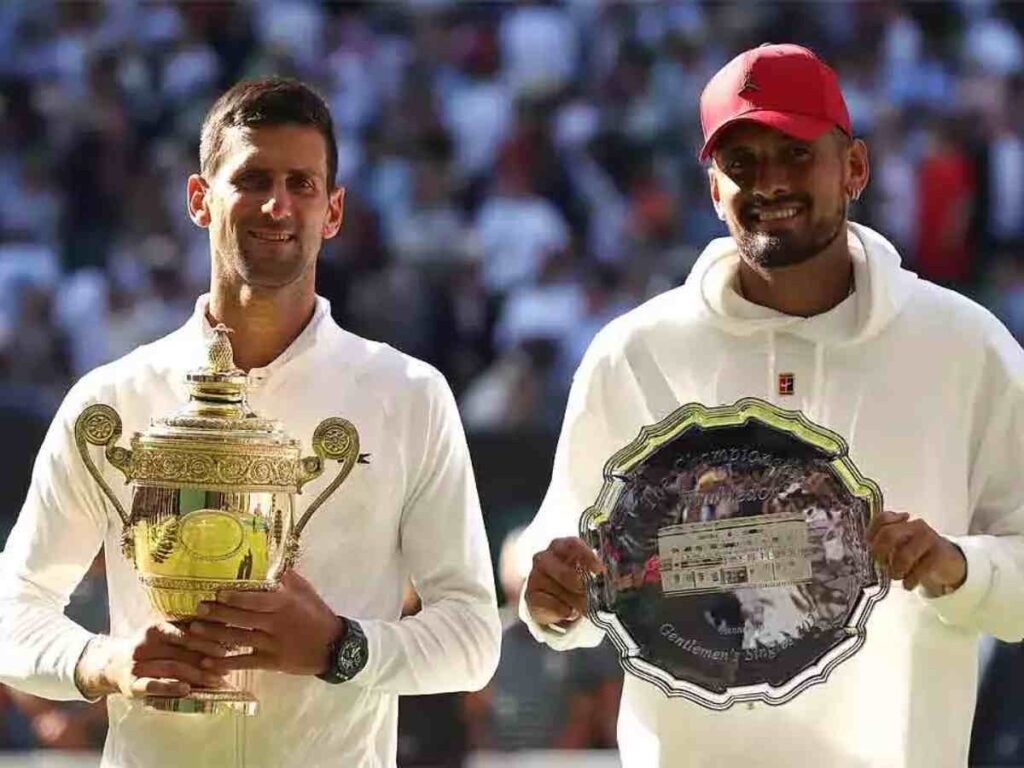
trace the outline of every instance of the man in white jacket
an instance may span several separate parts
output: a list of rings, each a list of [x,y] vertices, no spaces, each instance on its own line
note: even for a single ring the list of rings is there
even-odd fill
[[[882,235],[847,220],[847,203],[861,194],[870,177],[867,148],[853,137],[845,103],[832,70],[799,45],[771,45],[744,52],[715,75],[702,94],[701,113],[712,202],[733,236],[710,243],[683,284],[609,324],[592,343],[574,379],[548,493],[529,532],[536,554],[519,612],[537,639],[559,650],[598,644],[605,634],[586,617],[580,569],[600,572],[601,560],[576,536],[581,514],[599,496],[606,459],[683,404],[729,405],[749,395],[795,411],[845,438],[856,466],[882,488],[887,509],[873,520],[867,541],[882,570],[902,584],[876,605],[867,623],[865,644],[826,678],[783,705],[748,704],[717,711],[663,693],[637,676],[627,675],[617,731],[624,765],[928,768],[966,765],[975,694],[978,633],[1020,641],[1024,625],[1024,355],[1009,333],[984,309],[901,268],[899,256]]]
[[[210,232],[212,292],[199,298],[194,315],[181,329],[85,376],[66,397],[40,450],[25,504],[0,560],[0,682],[52,699],[107,698],[110,724],[104,766],[393,766],[396,758],[398,696],[482,688],[496,668],[500,636],[490,559],[466,443],[451,392],[439,372],[388,347],[347,333],[332,321],[328,303],[314,294],[315,267],[322,242],[340,231],[344,191],[335,184],[337,154],[330,113],[320,97],[296,81],[273,78],[236,84],[211,107],[201,134],[200,172],[187,180],[188,211],[193,221]],[[74,448],[73,423],[87,405],[101,401],[118,409],[129,435],[179,408],[187,398],[185,374],[203,363],[214,323],[230,326],[235,363],[248,374],[248,400],[256,413],[281,421],[286,432],[308,440],[317,422],[338,415],[354,423],[369,457],[309,521],[296,571],[285,574],[278,592],[221,594],[202,621],[181,628],[159,620],[119,545],[122,523],[103,498]],[[261,707],[254,718],[223,714],[191,717],[152,711],[133,700],[145,695],[182,695],[233,670],[246,670]],[[110,596],[111,635],[93,635],[64,616],[61,609],[103,545]],[[420,614],[400,620],[403,591],[410,577],[423,602]],[[128,490],[104,461],[106,480],[128,508]],[[299,511],[330,482],[327,472],[299,499]],[[225,657],[224,646],[250,647],[246,655]]]

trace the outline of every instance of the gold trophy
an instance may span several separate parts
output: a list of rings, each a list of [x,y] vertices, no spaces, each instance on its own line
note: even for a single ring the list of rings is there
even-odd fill
[[[122,551],[135,567],[155,609],[171,622],[194,619],[198,603],[215,600],[218,590],[272,591],[299,554],[299,536],[313,513],[341,485],[359,459],[359,437],[354,425],[341,418],[329,418],[320,423],[312,437],[314,457],[300,457],[300,444],[285,433],[277,422],[255,415],[246,403],[246,374],[235,367],[227,327],[219,325],[209,346],[207,367],[187,374],[190,400],[177,414],[153,421],[147,431],[133,434],[131,451],[116,445],[123,429],[120,417],[110,405],[97,404],[87,407],[75,422],[75,440],[86,467],[123,520]],[[233,687],[195,688],[185,697],[146,697],[145,705],[159,710],[192,713],[234,712],[252,716],[258,704],[253,693]],[[103,446],[107,461],[120,471],[133,488],[131,512],[127,513],[89,455],[88,445]],[[322,472],[328,458],[342,463],[338,475],[295,521],[294,495]]]

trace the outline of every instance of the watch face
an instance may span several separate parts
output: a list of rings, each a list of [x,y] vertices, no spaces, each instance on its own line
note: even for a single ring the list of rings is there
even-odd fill
[[[362,659],[361,648],[355,644],[345,644],[341,649],[339,656],[339,665],[347,671],[357,668]]]
[[[338,648],[337,660],[338,670],[343,676],[350,677],[359,672],[366,663],[367,651],[365,637],[359,629],[350,623],[349,632]]]

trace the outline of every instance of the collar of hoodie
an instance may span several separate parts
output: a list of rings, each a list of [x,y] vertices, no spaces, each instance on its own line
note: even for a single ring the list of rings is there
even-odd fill
[[[909,297],[917,277],[900,266],[900,258],[894,247],[879,234],[868,228],[851,222],[848,229],[848,242],[853,263],[855,291],[845,300],[827,312],[808,318],[787,315],[746,301],[736,290],[739,258],[735,243],[730,237],[712,241],[697,260],[686,282],[686,289],[695,295],[701,318],[733,336],[763,336],[767,352],[766,391],[769,399],[774,399],[779,334],[792,335],[814,346],[814,366],[807,418],[820,422],[823,418],[827,354],[829,349],[862,343],[880,333],[899,313]],[[723,372],[716,372],[714,378],[717,383]]]

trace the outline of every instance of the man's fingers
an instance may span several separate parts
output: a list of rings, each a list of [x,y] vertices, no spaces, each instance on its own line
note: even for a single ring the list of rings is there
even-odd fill
[[[558,623],[564,621],[571,621],[579,617],[581,613],[578,609],[559,597],[547,592],[536,590],[527,595],[527,603],[531,614],[536,621],[543,625]]]
[[[205,602],[200,604],[196,614],[205,622],[214,622],[252,630],[269,631],[272,624],[272,613],[251,611],[230,606],[217,602]]]
[[[208,657],[222,658],[227,655],[228,651],[227,647],[212,639],[206,639],[196,636],[194,632],[189,631],[186,635],[185,642],[185,647],[190,650],[203,656]]]
[[[575,567],[579,566],[592,573],[604,573],[605,565],[594,551],[581,539],[577,537],[567,537],[553,540],[547,551],[555,555],[562,561]]]
[[[562,584],[543,572],[539,571],[532,575],[527,585],[528,598],[531,593],[547,593],[578,612],[583,613],[586,608],[586,598],[584,590],[567,589]]]
[[[277,652],[277,643],[272,636],[264,632],[206,622],[195,621],[190,624],[189,632],[206,640],[217,644],[223,647],[249,647],[268,652]],[[228,655],[221,653],[221,658]]]
[[[935,541],[927,530],[916,530],[899,544],[891,553],[889,559],[889,573],[893,578],[902,579],[911,571],[921,558],[925,556],[934,545]]]
[[[870,549],[875,558],[888,570],[892,555],[904,541],[914,535],[914,530],[909,527],[907,523],[893,523],[881,528],[870,542]]]
[[[545,551],[534,556],[531,577],[536,576],[552,580],[568,592],[579,594],[583,594],[585,586],[582,572],[571,563],[563,560],[550,551]]]
[[[179,697],[188,695],[192,688],[186,683],[172,679],[138,678],[132,682],[130,694],[134,697],[150,696],[173,697]]]
[[[868,543],[873,543],[873,540],[879,531],[885,526],[895,523],[899,523],[906,522],[910,517],[909,513],[886,511],[883,510],[872,519],[869,525],[867,536]]]
[[[153,678],[158,679],[171,679],[185,683],[191,686],[215,686],[221,682],[218,675],[214,675],[207,671],[200,669],[198,664],[195,666],[171,659],[137,662],[133,663],[131,671],[133,676],[137,679]]]
[[[202,662],[204,669],[215,674],[222,675],[235,670],[262,669],[276,669],[275,657],[271,654],[261,651],[255,651],[251,653],[238,654],[219,659],[207,658]]]
[[[173,660],[197,666],[203,653],[190,649],[185,644],[172,644],[161,642],[146,642],[135,646],[130,657],[135,663],[164,659]]]
[[[907,590],[912,590],[925,581],[930,573],[937,567],[942,557],[942,553],[938,548],[934,548],[921,558],[914,565],[903,579],[903,587]]]
[[[280,597],[276,591],[223,591],[217,593],[217,604],[224,605],[248,611],[260,613],[274,613],[280,608]]]

